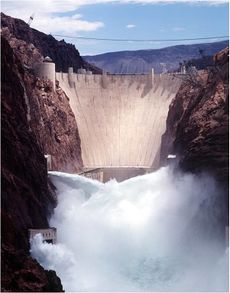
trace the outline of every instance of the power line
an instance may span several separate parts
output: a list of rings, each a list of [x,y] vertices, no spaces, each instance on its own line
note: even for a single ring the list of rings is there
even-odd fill
[[[201,40],[220,39],[225,39],[230,37],[228,36],[219,36],[205,37],[193,38],[175,39],[128,39],[110,38],[98,38],[90,37],[72,36],[68,36],[56,34],[55,34],[52,36],[67,38],[85,40],[90,40],[103,41],[122,42],[169,42],[186,41]]]

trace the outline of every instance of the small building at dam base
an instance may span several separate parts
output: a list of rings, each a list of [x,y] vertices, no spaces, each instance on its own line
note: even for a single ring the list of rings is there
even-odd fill
[[[42,235],[44,243],[45,242],[55,244],[57,243],[57,232],[56,228],[52,227],[51,228],[43,229],[30,229],[28,230],[29,234],[29,240],[31,241],[35,235],[40,234]]]

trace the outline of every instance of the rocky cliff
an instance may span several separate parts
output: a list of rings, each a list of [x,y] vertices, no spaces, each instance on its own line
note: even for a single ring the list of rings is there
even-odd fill
[[[27,110],[27,119],[30,126],[33,131],[40,146],[44,154],[50,154],[52,157],[52,169],[61,171],[72,172],[78,172],[82,167],[82,163],[80,141],[77,125],[69,104],[68,98],[58,85],[57,83],[54,90],[50,80],[41,80],[33,74],[33,64],[42,61],[43,57],[39,49],[32,44],[15,36],[11,31],[12,30],[11,25],[18,21],[17,20],[6,16],[10,27],[3,27],[2,34],[8,42],[21,63],[24,70],[24,75],[22,84],[25,91],[25,98]],[[29,30],[28,25],[24,24],[24,26]]]
[[[83,166],[81,151],[81,144],[78,129],[74,115],[70,107],[68,98],[61,88],[56,84],[55,93],[52,84],[49,80],[41,80],[38,78],[28,78],[26,85],[29,104],[30,125],[36,136],[38,142],[41,147],[44,154],[51,154],[51,169],[67,172],[77,172],[81,170]]]
[[[48,56],[55,62],[57,71],[67,72],[68,67],[73,67],[75,72],[80,68],[84,68],[90,70],[94,73],[102,74],[102,70],[94,66],[83,60],[75,46],[67,43],[63,40],[58,42],[52,35],[47,35],[41,32],[31,28],[22,20],[13,18],[2,13],[1,14],[1,26],[3,30],[8,31],[12,38],[20,39],[30,45],[31,52],[36,49],[39,53],[45,57]],[[29,64],[25,62],[25,65],[31,65]]]
[[[63,290],[60,280],[53,271],[46,271],[34,260],[29,255],[28,228],[47,228],[49,216],[56,204],[55,194],[47,177],[47,164],[44,154],[50,154],[52,158],[52,169],[70,172],[76,172],[82,168],[81,149],[77,125],[67,97],[58,84],[54,85],[48,80],[40,79],[35,76],[33,70],[33,64],[43,60],[44,55],[51,55],[63,71],[74,62],[76,68],[85,64],[74,47],[59,42],[50,37],[29,28],[24,22],[2,15],[2,41],[1,45],[2,71],[2,194],[2,291],[59,292]],[[52,55],[52,50],[59,52],[60,46],[64,46],[59,55]],[[46,41],[48,47],[44,47]],[[69,50],[73,52],[72,56]]]
[[[170,106],[167,121],[167,129],[162,138],[161,157],[161,163],[165,165],[167,155],[171,153],[177,155],[179,166],[186,171],[196,172],[206,171],[217,179],[225,190],[225,199],[223,199],[226,208],[228,205],[228,191],[229,169],[229,163],[228,159],[229,153],[229,62],[229,50],[226,48],[214,56],[215,66],[202,74],[200,80],[196,82],[189,78],[183,83],[176,96]]]
[[[28,112],[25,98],[26,94],[24,84],[25,72],[19,60],[6,40],[3,37],[1,41],[2,73],[2,101],[1,99],[2,113],[1,119],[2,125],[2,197],[1,206],[2,224],[1,261],[2,266],[1,291],[42,291],[63,291],[60,280],[53,271],[46,271],[35,261],[29,255],[28,228],[44,228],[48,227],[47,218],[55,205],[56,201],[54,194],[48,184],[46,162],[45,158],[33,132],[29,126],[28,121]]]

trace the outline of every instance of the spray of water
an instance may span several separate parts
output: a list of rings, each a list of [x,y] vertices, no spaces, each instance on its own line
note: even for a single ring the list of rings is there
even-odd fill
[[[196,177],[192,175],[175,174],[168,168],[162,168],[156,172],[142,176],[136,177],[120,183],[113,180],[105,184],[79,176],[55,172],[50,174],[52,180],[57,188],[58,198],[58,205],[49,224],[58,228],[58,244],[54,245],[42,242],[42,235],[37,235],[31,243],[31,253],[45,269],[54,269],[60,278],[66,291],[162,291],[166,292],[179,291],[209,291],[228,291],[228,259],[226,250],[219,238],[217,222],[213,210],[213,199],[219,192],[215,184],[210,178],[203,176]]]

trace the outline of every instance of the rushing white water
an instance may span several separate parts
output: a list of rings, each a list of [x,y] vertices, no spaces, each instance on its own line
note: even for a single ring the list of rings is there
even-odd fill
[[[57,188],[58,200],[58,205],[49,224],[57,228],[58,238],[58,244],[54,245],[42,242],[41,235],[37,235],[31,244],[31,253],[40,263],[44,268],[55,270],[60,278],[66,291],[191,291],[228,291],[228,257],[224,246],[219,239],[218,230],[214,214],[213,199],[218,193],[215,183],[210,179],[204,176],[198,178],[191,175],[174,174],[169,168],[163,168],[156,172],[142,176],[136,177],[120,183],[113,180],[105,184],[75,175],[56,172],[51,172],[50,177]]]

